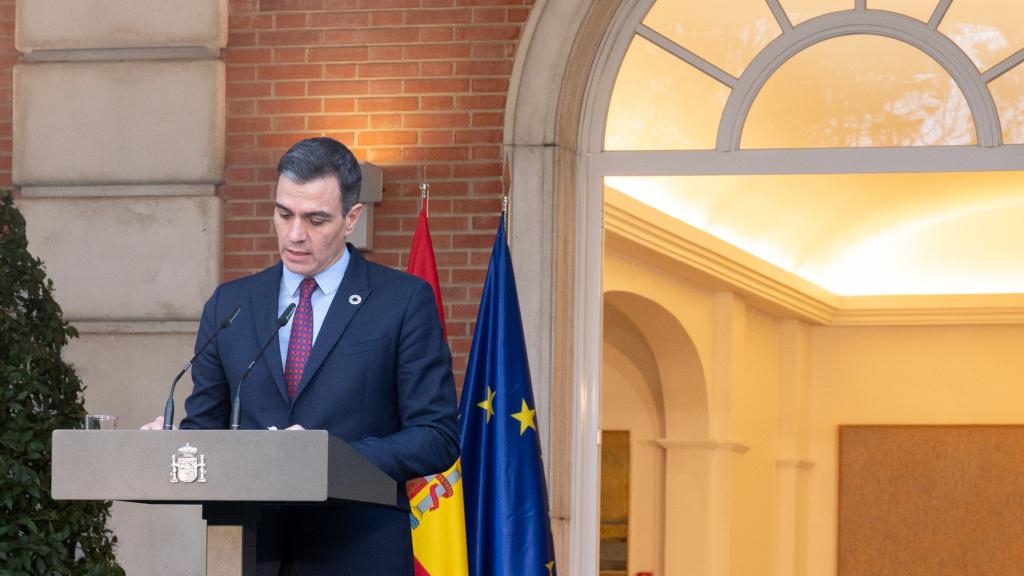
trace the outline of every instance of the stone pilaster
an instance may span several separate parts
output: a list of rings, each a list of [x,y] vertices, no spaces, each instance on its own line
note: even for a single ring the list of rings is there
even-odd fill
[[[190,354],[202,303],[219,281],[221,266],[221,204],[215,193],[224,167],[225,69],[219,54],[227,39],[227,0],[183,0],[172,3],[152,0],[18,0],[15,41],[21,56],[14,72],[13,181],[23,192],[19,204],[26,216],[31,251],[45,261],[66,316],[82,334],[65,352],[87,385],[86,402],[90,411],[118,413],[122,427],[136,427],[160,414],[169,379]],[[141,505],[117,505],[111,525],[119,540],[118,556],[128,573],[202,574],[205,567],[205,530],[196,508],[173,509]]]

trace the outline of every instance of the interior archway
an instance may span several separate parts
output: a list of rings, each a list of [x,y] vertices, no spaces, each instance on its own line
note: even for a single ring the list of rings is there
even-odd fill
[[[709,453],[696,447],[708,444],[708,406],[703,364],[696,347],[678,317],[659,303],[642,294],[618,291],[605,292],[601,430],[626,430],[630,433],[629,571],[650,570],[656,573],[699,573],[704,565],[708,541],[708,514],[711,489]]]
[[[612,315],[603,321],[604,329],[612,328],[612,332],[604,336],[605,343],[615,345],[635,361],[654,366],[644,366],[643,373],[651,375],[648,382],[652,396],[658,399],[659,438],[669,438],[677,440],[706,440],[708,436],[708,400],[702,361],[694,344],[680,320],[671,312],[651,297],[635,292],[610,291],[604,294],[604,312]],[[643,340],[639,342],[627,340],[631,326]]]
[[[664,422],[661,382],[657,359],[641,329],[623,312],[606,299],[604,317],[604,337],[602,379],[602,488],[601,496],[602,522],[600,551],[602,571],[631,574],[641,570],[663,573],[661,558],[664,544],[664,459],[656,441],[663,436]]]

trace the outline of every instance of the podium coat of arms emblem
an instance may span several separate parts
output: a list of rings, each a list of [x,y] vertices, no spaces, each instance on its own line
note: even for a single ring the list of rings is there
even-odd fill
[[[176,453],[171,455],[171,460],[170,483],[190,483],[195,482],[206,483],[206,477],[205,456],[198,453],[198,449],[187,443],[183,447],[179,448]]]

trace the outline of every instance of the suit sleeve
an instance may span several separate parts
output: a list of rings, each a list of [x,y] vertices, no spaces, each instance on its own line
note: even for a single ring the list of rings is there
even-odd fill
[[[444,339],[432,290],[426,282],[417,281],[404,313],[397,345],[396,388],[401,430],[388,436],[367,438],[350,443],[354,448],[399,482],[444,471],[454,463],[459,453],[459,441],[454,382],[451,365],[451,353]]]
[[[213,342],[194,362],[192,368],[193,389],[185,402],[186,417],[182,419],[180,427],[184,429],[227,429],[230,415],[230,397],[229,386],[221,362],[218,342]],[[212,335],[218,326],[217,313],[217,303],[220,289],[219,287],[205,304],[195,344],[195,350]]]

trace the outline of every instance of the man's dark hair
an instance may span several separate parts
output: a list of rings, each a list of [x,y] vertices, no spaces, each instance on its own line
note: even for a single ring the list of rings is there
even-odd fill
[[[346,214],[359,200],[362,175],[358,162],[350,150],[339,141],[326,137],[319,137],[300,141],[292,146],[281,158],[277,167],[277,173],[298,184],[303,184],[327,176],[334,176],[338,181],[342,206],[342,214]]]

